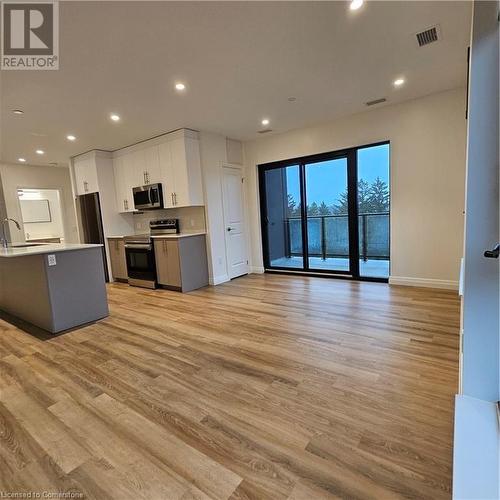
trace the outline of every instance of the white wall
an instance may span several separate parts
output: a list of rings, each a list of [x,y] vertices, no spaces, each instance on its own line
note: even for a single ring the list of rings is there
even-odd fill
[[[208,132],[200,132],[200,151],[206,210],[208,235],[207,240],[209,268],[209,278],[211,284],[217,284],[229,280],[227,270],[222,198],[221,168],[223,163],[227,162],[226,137],[222,135]]]
[[[227,264],[227,258],[225,242],[225,233],[223,207],[222,176],[222,168],[225,163],[242,164],[242,146],[239,141],[231,140],[220,134],[202,131],[200,135],[200,150],[207,224],[207,244],[209,267],[209,275],[210,283],[215,285],[229,280]]]
[[[59,190],[64,227],[65,241],[69,243],[78,243],[78,235],[76,214],[73,200],[69,169],[65,167],[35,166],[26,165],[0,164],[0,178],[2,183],[4,199],[7,216],[15,219],[21,223],[22,219],[17,190],[21,188],[55,189]],[[10,226],[11,242],[25,242],[24,233]]]
[[[324,125],[287,132],[245,143],[244,148],[250,219],[250,232],[252,267],[259,271],[263,265],[259,205],[257,164],[335,150],[387,140],[391,140],[391,282],[395,283],[457,288],[462,253],[466,130],[465,109],[465,89],[455,89],[399,104],[388,106],[343,118]]]
[[[51,222],[41,222],[31,223],[27,222],[23,219],[24,232],[26,240],[49,238],[59,238],[64,239],[64,229],[60,201],[59,191],[51,189],[38,189],[34,190],[24,190],[19,196],[19,200],[47,200],[49,206]]]

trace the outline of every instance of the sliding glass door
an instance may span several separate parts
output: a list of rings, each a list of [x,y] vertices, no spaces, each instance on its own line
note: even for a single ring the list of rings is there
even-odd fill
[[[347,156],[329,160],[304,164],[308,251],[307,256],[307,268],[311,270],[322,270],[340,272],[350,272],[348,209],[347,195],[348,189]]]
[[[263,172],[263,188],[265,192],[265,210],[263,222],[264,236],[266,243],[267,256],[269,267],[278,268],[304,269],[303,236],[301,218],[301,193],[300,170],[299,165],[291,165],[267,170]]]
[[[370,279],[387,279],[389,275],[389,143],[374,145],[259,166],[259,174],[264,262],[266,270],[320,273]]]
[[[389,248],[390,244],[389,205],[389,144],[381,144],[376,146],[361,148],[357,151],[357,200],[359,243],[359,273],[362,277],[385,278],[389,277]]]

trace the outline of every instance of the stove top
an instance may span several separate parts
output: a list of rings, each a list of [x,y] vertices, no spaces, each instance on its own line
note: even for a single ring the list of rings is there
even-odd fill
[[[127,244],[150,244],[152,239],[151,240],[151,235],[175,234],[179,232],[179,223],[178,219],[161,219],[150,221],[150,233],[146,234],[124,236],[124,242]]]

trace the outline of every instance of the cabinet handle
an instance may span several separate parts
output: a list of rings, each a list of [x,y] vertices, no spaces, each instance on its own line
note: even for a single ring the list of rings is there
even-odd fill
[[[175,192],[174,195],[175,205],[177,205],[177,195]]]
[[[87,181],[85,181],[83,182],[84,186],[84,191],[87,192],[88,190],[88,185]]]
[[[174,193],[171,193],[171,194],[172,205],[176,204],[174,202]]]

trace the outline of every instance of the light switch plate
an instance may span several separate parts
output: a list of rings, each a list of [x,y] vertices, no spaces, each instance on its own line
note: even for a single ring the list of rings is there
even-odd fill
[[[48,266],[55,266],[57,264],[56,260],[56,256],[53,254],[49,254],[48,257]]]

